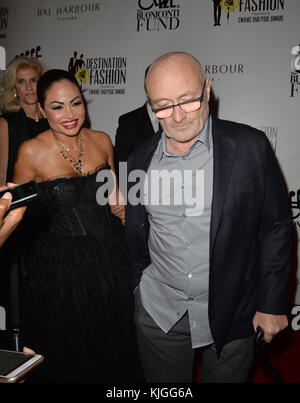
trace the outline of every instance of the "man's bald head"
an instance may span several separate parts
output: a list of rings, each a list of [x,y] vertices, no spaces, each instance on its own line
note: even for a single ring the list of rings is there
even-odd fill
[[[148,84],[153,78],[154,80],[163,72],[171,71],[178,70],[176,71],[190,72],[194,73],[202,83],[205,79],[205,75],[201,65],[197,59],[189,53],[183,52],[170,52],[163,55],[158,58],[152,63],[148,69],[147,74],[145,78],[145,88],[147,96],[148,94]]]

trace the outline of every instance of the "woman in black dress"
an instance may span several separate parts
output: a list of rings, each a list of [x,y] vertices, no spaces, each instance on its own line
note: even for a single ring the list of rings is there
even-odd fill
[[[104,173],[108,177],[114,172],[113,147],[109,136],[105,133],[84,128],[85,109],[79,85],[71,74],[63,70],[49,70],[40,79],[36,88],[42,112],[49,122],[50,129],[21,145],[15,168],[14,180],[18,182],[33,180],[37,182],[39,196],[50,216],[50,225],[39,237],[30,250],[26,272],[22,279],[22,328],[25,345],[45,355],[45,362],[32,374],[42,381],[92,382],[136,382],[140,380],[139,366],[133,318],[133,297],[129,282],[126,250],[123,235],[124,205],[113,204],[112,196],[118,194],[116,183],[107,204],[95,197],[101,184],[100,175]]]

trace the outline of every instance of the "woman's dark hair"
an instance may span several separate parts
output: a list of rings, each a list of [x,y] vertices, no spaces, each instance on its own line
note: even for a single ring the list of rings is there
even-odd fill
[[[62,80],[67,80],[76,85],[81,93],[81,89],[76,79],[72,74],[65,70],[57,69],[52,69],[47,71],[42,75],[38,81],[37,86],[37,97],[38,101],[43,108],[44,106],[45,101],[47,92],[55,82],[58,82]]]

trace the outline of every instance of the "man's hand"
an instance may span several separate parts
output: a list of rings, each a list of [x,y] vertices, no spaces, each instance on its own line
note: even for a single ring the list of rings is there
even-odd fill
[[[259,325],[264,331],[264,342],[270,343],[275,335],[284,329],[288,326],[288,320],[286,315],[276,315],[268,314],[260,312],[256,312],[253,319],[253,325],[255,332]]]

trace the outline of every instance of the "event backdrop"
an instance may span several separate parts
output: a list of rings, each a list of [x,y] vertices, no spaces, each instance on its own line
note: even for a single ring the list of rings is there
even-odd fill
[[[6,63],[16,56],[24,54],[39,59],[49,68],[63,68],[73,71],[81,85],[87,102],[91,128],[107,132],[114,142],[119,116],[142,105],[145,101],[143,82],[145,68],[156,58],[165,52],[183,50],[191,53],[199,59],[208,77],[212,79],[213,98],[212,107],[219,117],[245,123],[263,130],[274,148],[285,177],[294,224],[294,236],[291,282],[293,303],[300,304],[300,270],[297,264],[297,249],[299,253],[300,211],[300,169],[299,162],[300,140],[299,116],[300,110],[300,0],[223,0],[219,2],[210,0],[0,0],[0,45],[6,49]]]

